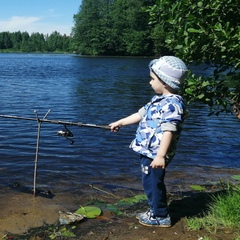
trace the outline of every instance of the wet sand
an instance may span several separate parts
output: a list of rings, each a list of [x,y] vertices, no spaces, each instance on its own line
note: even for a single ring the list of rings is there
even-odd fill
[[[28,231],[31,228],[41,227],[45,224],[54,224],[58,219],[58,210],[66,211],[66,206],[70,207],[72,203],[65,195],[61,202],[61,196],[51,199],[43,197],[35,197],[31,194],[18,192],[8,191],[8,189],[4,189],[1,193],[0,203],[1,207],[0,220],[0,237],[4,235],[7,232],[14,234],[21,234]]]
[[[57,223],[59,219],[59,211],[67,212],[76,210],[90,199],[97,199],[101,193],[92,188],[88,185],[82,185],[80,184],[75,192],[59,191],[60,190],[53,191],[54,196],[49,195],[40,194],[34,198],[32,191],[26,192],[22,191],[18,187],[14,188],[10,188],[9,186],[0,186],[0,204],[1,208],[0,217],[0,238],[6,234],[21,234],[27,232],[29,229]],[[209,169],[199,171],[195,172],[189,170],[189,174],[181,171],[168,171],[166,179],[166,184],[169,192],[188,192],[191,190],[188,185],[195,184],[205,185],[210,182],[222,180],[227,182],[231,177],[233,175],[240,175],[240,170],[228,169],[221,169],[217,170]],[[123,176],[114,179],[112,178],[106,179],[106,185],[103,185],[103,179],[101,179],[101,184],[97,184],[97,188],[110,192],[119,187],[126,191],[130,190],[137,194],[142,192],[141,182],[136,178]]]

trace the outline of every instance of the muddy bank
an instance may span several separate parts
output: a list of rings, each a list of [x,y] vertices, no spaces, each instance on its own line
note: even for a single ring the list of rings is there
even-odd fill
[[[0,203],[1,207],[0,218],[0,238],[6,234],[21,234],[26,233],[29,229],[36,228],[46,225],[56,224],[59,219],[59,211],[74,211],[91,200],[96,199],[107,201],[116,201],[116,199],[103,191],[110,192],[114,195],[124,198],[130,194],[142,194],[142,189],[140,180],[136,177],[126,175],[121,177],[106,179],[106,185],[96,183],[96,188],[92,188],[89,184],[80,184],[73,190],[69,191],[61,191],[53,186],[50,190],[46,189],[34,197],[30,189],[23,186],[14,186],[11,184],[8,186],[0,186]],[[189,186],[195,184],[207,185],[211,182],[222,180],[227,181],[234,175],[239,174],[240,170],[210,170],[209,169],[196,173],[189,172],[188,176],[180,171],[168,171],[166,179],[166,184],[170,195],[176,194],[179,196],[189,195],[192,190]],[[137,223],[134,214],[138,209],[130,209],[126,228],[146,229]],[[179,226],[183,224],[180,219],[187,215],[188,207],[181,206],[181,214],[176,216],[173,204],[170,209],[172,209],[172,216],[175,220],[175,226]],[[86,231],[91,232],[92,223],[95,224],[96,220],[91,220],[80,225],[83,233],[85,228]],[[116,227],[113,223],[111,226],[117,231],[118,227],[117,221],[122,221],[121,218],[115,221]],[[106,224],[99,228],[104,229]],[[143,211],[145,206],[141,206],[141,207]],[[88,239],[95,239],[90,236]]]

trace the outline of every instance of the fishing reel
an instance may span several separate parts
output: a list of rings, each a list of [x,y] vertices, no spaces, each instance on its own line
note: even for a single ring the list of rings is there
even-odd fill
[[[64,130],[61,130],[57,131],[57,135],[64,137],[71,142],[71,146],[74,142],[73,138],[72,140],[73,134],[69,129],[68,129],[66,125],[64,125]]]

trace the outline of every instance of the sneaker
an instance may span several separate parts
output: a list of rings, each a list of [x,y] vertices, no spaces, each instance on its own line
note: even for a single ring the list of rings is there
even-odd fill
[[[145,218],[149,217],[153,215],[153,213],[152,209],[147,210],[146,212],[138,213],[136,216],[137,219]]]
[[[151,216],[143,217],[139,219],[139,223],[146,226],[159,227],[171,227],[171,220],[169,215],[166,217],[155,217]]]

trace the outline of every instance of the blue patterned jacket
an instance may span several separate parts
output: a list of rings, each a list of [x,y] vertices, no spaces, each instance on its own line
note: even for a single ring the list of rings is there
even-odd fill
[[[166,166],[171,161],[175,154],[176,150],[177,143],[182,129],[184,119],[187,115],[187,110],[180,95],[172,94],[170,95],[155,95],[148,104],[147,104],[138,111],[142,118],[139,124],[139,126],[136,132],[136,138],[132,142],[130,146],[135,152],[139,153],[148,157],[154,159],[156,155],[161,142],[162,136],[164,131],[170,131],[174,132],[174,136],[168,151],[166,158]]]

